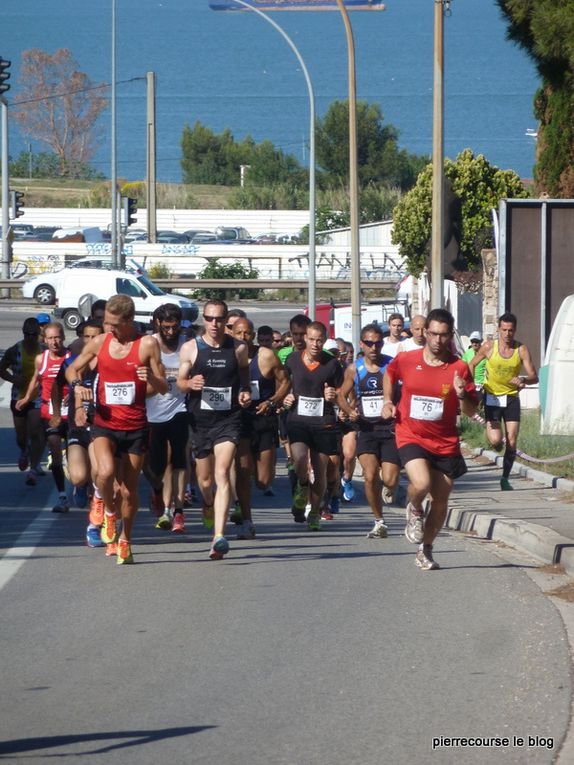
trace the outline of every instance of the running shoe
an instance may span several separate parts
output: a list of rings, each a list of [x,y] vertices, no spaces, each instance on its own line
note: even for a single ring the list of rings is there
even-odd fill
[[[215,560],[221,560],[229,551],[229,544],[224,536],[219,536],[214,538],[212,546],[209,555],[210,559]]]
[[[49,471],[51,471],[52,465],[52,457],[51,452],[48,456],[46,463],[46,469]]]
[[[309,485],[301,485],[300,482],[297,482],[293,498],[293,508],[300,511],[304,510],[308,501]]]
[[[336,497],[331,497],[329,503],[329,507],[330,513],[334,515],[339,513],[340,511],[340,500],[338,496],[334,496]]]
[[[320,531],[321,528],[320,517],[318,513],[313,513],[313,512],[308,515],[307,521],[308,531]]]
[[[415,560],[415,565],[423,570],[435,570],[440,569],[439,564],[433,559],[432,550],[432,545],[428,544],[424,545],[421,545],[417,553]]]
[[[86,543],[88,547],[93,548],[100,547],[104,544],[101,539],[101,535],[100,528],[91,524],[86,528]]]
[[[173,521],[171,529],[174,533],[181,534],[185,534],[185,525],[184,516],[183,512],[175,512],[173,516]]]
[[[500,481],[500,486],[502,491],[511,491],[514,489],[513,488],[508,479],[508,478],[503,477]]]
[[[305,510],[298,510],[292,507],[291,511],[293,516],[294,522],[299,523],[304,523],[306,519],[306,515]]]
[[[106,548],[105,553],[106,557],[115,557],[117,554],[117,542],[113,542],[106,545]]]
[[[32,469],[28,473],[25,482],[26,485],[31,486],[36,486],[37,482],[37,475],[36,471]]]
[[[373,528],[367,534],[367,538],[373,539],[378,538],[386,538],[388,535],[388,528],[383,519],[376,519]]]
[[[190,489],[186,489],[184,493],[184,509],[189,509],[192,505],[193,500],[192,493]]]
[[[102,498],[97,497],[94,495],[91,501],[89,515],[89,522],[94,525],[101,527],[103,523],[104,519],[104,502]]]
[[[158,493],[153,490],[150,499],[150,510],[157,518],[163,515],[165,511],[165,505],[163,499],[162,492]]]
[[[165,513],[160,516],[155,525],[155,529],[168,530],[172,530],[172,519],[169,514]]]
[[[202,516],[203,524],[206,529],[211,530],[214,528],[214,509],[213,505],[209,506],[210,507],[203,506],[202,511]]]
[[[256,536],[256,531],[253,522],[250,520],[245,520],[241,525],[239,532],[236,539],[247,540],[254,539]]]
[[[355,490],[352,484],[352,479],[345,479],[343,476],[341,479],[341,485],[343,489],[343,498],[346,502],[350,502],[354,499],[355,495]]]
[[[333,519],[333,514],[331,513],[329,505],[325,505],[327,506],[324,506],[321,512],[321,520],[326,521],[332,521]]]
[[[233,524],[237,525],[241,525],[243,521],[240,504],[236,501],[232,510],[231,511],[229,519]]]
[[[382,499],[383,503],[389,505],[393,504],[394,500],[394,491],[387,486],[383,486],[382,493]]]
[[[87,485],[83,484],[75,487],[74,492],[74,503],[76,507],[81,508],[86,508],[88,501]]]
[[[129,564],[133,564],[134,562],[133,556],[130,544],[127,540],[123,539],[119,539],[117,545],[117,561],[116,561],[118,565]]]
[[[52,512],[57,513],[66,513],[70,511],[70,506],[66,494],[60,494],[57,501],[52,510]]]
[[[106,512],[104,514],[103,524],[101,530],[101,537],[103,542],[107,544],[111,544],[117,541],[117,517],[115,513],[110,514]]]
[[[18,462],[18,467],[21,472],[26,471],[29,465],[29,461],[28,456],[26,452],[21,452]]]
[[[47,474],[46,473],[40,464],[39,464],[33,469],[37,477],[43,477]]]
[[[407,540],[413,544],[419,544],[423,541],[424,521],[424,514],[422,510],[416,510],[413,505],[409,502],[406,508],[406,524],[404,533]]]

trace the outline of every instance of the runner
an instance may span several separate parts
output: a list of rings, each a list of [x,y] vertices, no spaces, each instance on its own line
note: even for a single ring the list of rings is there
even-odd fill
[[[51,469],[54,482],[58,492],[58,500],[52,509],[53,512],[64,513],[69,511],[69,504],[65,487],[65,476],[63,464],[62,438],[66,438],[67,426],[67,389],[65,393],[66,401],[59,416],[54,415],[52,400],[52,388],[60,367],[70,355],[64,346],[64,329],[61,323],[51,322],[44,326],[44,339],[47,349],[35,357],[35,371],[24,397],[17,401],[15,405],[17,410],[24,411],[30,403],[35,400],[39,386],[41,402],[40,412],[51,457]]]
[[[385,340],[382,352],[384,355],[394,358],[401,349],[401,343],[404,339],[402,335],[404,330],[404,317],[399,313],[392,313],[389,317],[388,321],[389,329],[389,335]]]
[[[476,411],[478,399],[468,366],[450,352],[449,348],[454,332],[454,317],[445,309],[432,309],[425,323],[426,346],[420,350],[398,354],[388,366],[383,381],[384,395],[383,418],[388,419],[396,415],[396,439],[401,459],[409,480],[405,535],[409,542],[420,544],[415,561],[417,566],[426,571],[440,568],[433,558],[433,543],[444,523],[450,493],[455,479],[468,471],[461,453],[457,429],[457,417],[459,406],[465,415],[472,416]],[[402,383],[400,404],[393,404],[393,387],[398,382]],[[424,521],[423,503],[428,493],[431,497],[430,511]]]
[[[241,528],[238,535],[238,539],[252,539],[255,535],[251,512],[251,477],[253,476],[257,487],[264,492],[266,496],[274,496],[271,487],[275,475],[276,459],[276,449],[278,445],[278,420],[276,412],[289,388],[289,377],[273,351],[266,347],[254,346],[254,324],[246,318],[235,322],[232,333],[234,338],[245,343],[248,349],[252,404],[241,412],[242,417],[240,439],[237,454],[237,477],[236,486],[242,519]]]
[[[90,425],[93,418],[93,392],[97,375],[97,361],[95,358],[82,375],[82,385],[73,387],[73,398],[68,406],[67,459],[69,478],[74,488],[74,503],[79,508],[86,507],[88,500],[88,487],[95,484],[97,470],[90,430]],[[98,547],[102,545],[100,530],[103,522],[103,502],[96,488],[88,516],[88,525],[86,531],[86,542],[89,547]],[[59,418],[68,387],[65,376],[66,369],[77,358],[78,354],[67,358],[61,366],[52,389],[52,403],[55,416]],[[102,322],[91,319],[81,325],[81,339],[84,346],[91,340],[103,333]]]
[[[305,349],[291,354],[287,359],[286,366],[291,379],[291,391],[284,400],[284,406],[288,408],[287,430],[294,467],[298,481],[294,494],[292,510],[295,522],[303,523],[305,519],[305,508],[309,500],[311,507],[307,520],[309,531],[320,531],[320,512],[326,488],[329,456],[338,454],[338,438],[339,434],[334,404],[337,398],[337,391],[343,380],[343,371],[337,359],[322,350],[326,337],[326,327],[320,322],[311,322],[307,327],[304,337]],[[309,461],[313,470],[314,482],[309,484]]]
[[[257,328],[257,346],[265,348],[272,349],[273,345],[273,329],[267,325],[263,325]]]
[[[209,518],[214,515],[214,536],[209,556],[213,560],[221,559],[229,550],[229,544],[224,534],[231,497],[230,473],[239,440],[241,421],[241,408],[249,406],[251,399],[247,345],[236,341],[225,333],[228,314],[227,303],[214,299],[205,303],[203,316],[205,329],[203,337],[190,340],[182,346],[180,353],[180,366],[177,383],[178,387],[187,394],[192,447],[195,459],[198,484],[202,494],[204,517]]]
[[[424,333],[425,319],[424,315],[414,315],[410,322],[410,327],[411,337],[401,340],[399,351],[408,351],[417,350],[424,346],[426,341]]]
[[[45,444],[45,435],[40,414],[40,399],[36,394],[23,409],[16,409],[16,402],[26,394],[35,370],[35,359],[43,351],[40,342],[40,327],[36,318],[26,318],[22,327],[23,339],[6,350],[0,362],[0,377],[12,385],[10,406],[12,414],[17,445],[20,451],[18,467],[21,472],[30,469],[25,482],[29,485],[35,485],[38,475],[43,475],[44,471],[39,466]]]
[[[384,522],[381,471],[385,489],[389,491],[392,499],[398,484],[400,473],[400,461],[394,434],[394,419],[382,419],[383,393],[383,375],[386,367],[392,359],[381,354],[383,343],[383,335],[381,327],[375,323],[362,327],[360,341],[363,357],[347,368],[342,386],[339,392],[339,405],[352,422],[358,423],[359,427],[357,450],[358,458],[363,470],[365,493],[375,519],[373,529],[367,534],[367,538],[386,538],[389,529]]]
[[[164,394],[158,393],[145,399],[150,433],[148,457],[148,468],[154,492],[154,504],[159,517],[155,528],[169,530],[181,534],[185,532],[184,502],[187,462],[188,420],[185,394],[177,387],[177,377],[179,372],[181,347],[186,341],[181,329],[182,311],[178,305],[166,303],[155,310],[153,315],[154,335],[160,347],[162,362],[168,384],[168,391]],[[168,509],[173,500],[174,505],[173,518],[169,514]],[[169,464],[170,468],[167,475],[169,482],[163,477]]]
[[[501,490],[513,490],[509,478],[515,460],[520,423],[520,402],[519,393],[524,387],[538,382],[538,376],[527,346],[515,339],[517,320],[513,313],[505,313],[498,319],[498,339],[485,342],[471,360],[468,366],[473,374],[482,361],[486,359],[484,385],[483,383],[487,440],[499,452],[503,447],[502,421],[504,424],[506,447],[503,459],[503,474],[500,482]],[[519,375],[522,367],[527,375]]]
[[[168,385],[164,375],[159,346],[155,337],[138,335],[134,323],[135,307],[132,299],[124,295],[114,295],[106,304],[104,327],[108,332],[90,341],[79,356],[66,371],[66,378],[73,387],[81,386],[81,373],[97,358],[98,379],[94,420],[91,430],[97,467],[97,485],[105,506],[101,538],[105,544],[112,544],[117,540],[117,564],[130,564],[134,562],[131,546],[131,538],[134,520],[139,506],[138,483],[148,442],[148,434],[145,404],[146,391],[167,392]],[[122,529],[118,540],[116,502],[114,494],[114,481],[116,477],[116,455],[120,462],[119,482]]]

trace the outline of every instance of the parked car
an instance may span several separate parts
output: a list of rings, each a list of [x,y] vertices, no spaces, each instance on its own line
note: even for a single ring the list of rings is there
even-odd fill
[[[68,269],[112,269],[111,257],[104,256],[100,257],[95,256],[81,259],[70,264],[65,268],[57,271],[40,274],[32,277],[24,282],[22,289],[23,297],[32,298],[43,305],[51,305],[55,304],[57,290],[65,274]],[[145,274],[145,268],[129,257],[126,261],[126,270],[132,273]],[[86,276],[86,285],[90,284],[90,277]]]
[[[98,299],[108,299],[117,293],[130,296],[134,300],[136,320],[149,326],[154,310],[165,303],[175,303],[181,307],[184,321],[189,324],[194,322],[198,315],[198,307],[195,302],[181,296],[165,293],[145,275],[125,271],[101,269],[65,269],[56,289],[56,298],[57,306],[53,311],[54,317],[62,320],[69,329],[76,329],[85,317],[79,307]]]
[[[216,228],[215,233],[218,241],[223,241],[227,243],[252,243],[254,240],[246,229],[242,227],[225,227],[224,226]]]
[[[191,241],[198,235],[208,235],[215,236],[213,231],[208,230],[196,229],[187,230],[183,233],[188,237],[189,241]]]

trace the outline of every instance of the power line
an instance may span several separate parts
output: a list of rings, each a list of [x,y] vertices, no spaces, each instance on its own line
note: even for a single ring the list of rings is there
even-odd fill
[[[10,106],[15,106],[20,105],[58,98],[83,92],[108,88],[110,87],[110,83],[102,83],[104,84],[60,93],[52,94],[36,98],[10,102]],[[119,80],[117,84],[122,84],[145,80],[147,78],[140,76],[123,80]]]

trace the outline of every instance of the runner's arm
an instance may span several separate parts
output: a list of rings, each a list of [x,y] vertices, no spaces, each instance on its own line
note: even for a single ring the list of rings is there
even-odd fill
[[[472,359],[468,363],[469,368],[471,375],[474,375],[475,368],[481,361],[489,358],[491,354],[492,347],[492,343],[489,341],[483,343]]]
[[[355,389],[355,381],[356,367],[354,363],[346,368],[342,385],[339,389],[338,394],[338,403],[340,410],[352,420],[357,420],[359,417],[359,412],[356,406],[356,401],[353,407],[349,402],[349,398]]]
[[[239,368],[239,376],[240,388],[238,398],[239,404],[244,408],[249,406],[251,402],[251,387],[249,373],[249,364],[248,349],[245,343],[236,341],[238,344],[235,350]]]
[[[150,336],[146,336],[141,340],[144,345],[143,352],[140,356],[142,362],[142,366],[138,367],[138,376],[146,381],[148,390],[150,390],[154,393],[164,394],[168,392],[169,386],[165,376],[165,370],[161,358],[161,353],[159,344],[156,338]]]
[[[539,379],[528,348],[523,344],[519,346],[519,353],[526,375],[520,375],[509,382],[517,385],[521,389],[527,385],[532,385],[538,383]]]
[[[19,410],[25,406],[35,397],[35,393],[37,392],[40,366],[42,359],[42,353],[36,356],[34,363],[34,373],[31,379],[24,397],[16,402],[15,407]]]
[[[106,335],[102,334],[91,340],[85,345],[82,351],[79,355],[65,371],[66,381],[71,384],[80,380],[83,372],[90,363],[98,354],[104,342]]]
[[[191,339],[182,345],[180,352],[180,366],[176,383],[179,390],[186,393],[192,390],[199,391],[204,387],[205,381],[203,375],[196,375],[189,377],[197,357],[197,344],[195,339]]]

